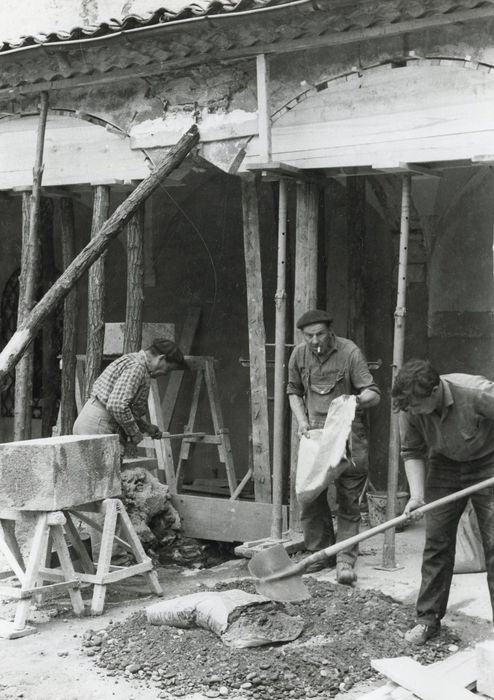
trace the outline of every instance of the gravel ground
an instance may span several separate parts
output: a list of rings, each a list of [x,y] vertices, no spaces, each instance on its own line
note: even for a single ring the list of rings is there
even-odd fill
[[[304,630],[298,639],[287,644],[241,649],[229,648],[213,633],[200,629],[181,629],[147,624],[145,612],[135,613],[124,621],[109,625],[104,632],[85,632],[82,648],[107,675],[132,677],[147,687],[156,687],[158,697],[172,698],[199,691],[208,697],[248,696],[261,700],[278,698],[333,697],[378,674],[370,667],[370,659],[406,655],[427,665],[454,653],[462,644],[456,635],[445,627],[439,640],[432,640],[423,647],[411,649],[404,639],[404,633],[414,622],[414,607],[396,602],[377,591],[354,589],[308,577],[306,581],[312,596],[310,600],[290,604],[266,603],[257,614],[264,615],[279,610],[304,619]],[[225,585],[217,585],[214,590],[241,588],[250,592],[256,592],[251,581],[235,581]],[[254,615],[251,607],[246,615]]]

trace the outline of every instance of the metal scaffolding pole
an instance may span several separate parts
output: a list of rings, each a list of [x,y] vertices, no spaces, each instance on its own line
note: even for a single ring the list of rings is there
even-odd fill
[[[392,375],[392,383],[403,363],[404,353],[406,305],[407,265],[408,256],[410,203],[411,191],[411,175],[407,174],[403,176],[402,187],[401,217],[397,293],[397,303],[395,312]],[[400,447],[398,416],[393,410],[391,405],[390,418],[390,431],[388,461],[387,503],[386,512],[386,519],[389,520],[395,517],[398,482]],[[383,569],[396,569],[395,550],[395,528],[385,531],[383,550]]]
[[[279,183],[278,251],[277,274],[277,289],[275,297],[276,309],[275,340],[274,400],[273,439],[273,507],[271,536],[275,539],[282,539],[282,514],[284,423],[285,391],[285,353],[286,331],[286,240],[287,218],[287,187],[286,180],[281,179]]]

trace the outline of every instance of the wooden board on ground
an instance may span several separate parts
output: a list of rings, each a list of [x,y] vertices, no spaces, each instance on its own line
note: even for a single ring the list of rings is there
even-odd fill
[[[172,503],[180,515],[182,526],[182,533],[186,536],[201,539],[230,542],[261,539],[269,536],[271,527],[272,505],[265,503],[256,503],[207,497],[190,496],[182,494],[172,495]],[[287,518],[288,508],[283,506],[283,528],[287,529]]]
[[[371,661],[372,667],[399,685],[413,693],[422,700],[438,700],[438,698],[448,698],[448,700],[473,700],[476,696],[453,679],[448,674],[444,674],[441,670],[431,666],[425,667],[409,657],[399,657],[394,658],[375,660]]]
[[[442,677],[447,677],[449,683],[471,689],[475,686],[477,677],[476,660],[475,652],[472,648],[454,654],[428,667],[438,673]],[[389,680],[385,685],[376,688],[360,696],[359,700],[416,700],[417,695]]]

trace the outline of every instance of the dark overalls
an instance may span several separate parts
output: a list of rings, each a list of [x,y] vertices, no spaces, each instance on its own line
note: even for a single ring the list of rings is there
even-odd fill
[[[303,397],[311,429],[323,427],[330,404],[336,397],[347,394],[357,394],[365,388],[370,388],[379,393],[362,353],[352,341],[334,336],[334,346],[321,356],[316,355],[305,343],[296,346],[290,359],[289,366],[287,393]],[[323,491],[313,502],[301,506],[301,522],[306,550],[316,551],[358,534],[361,519],[359,501],[368,474],[368,441],[365,411],[359,411],[352,426],[351,445],[351,459],[335,483],[338,509],[336,538],[334,532],[332,514],[328,498],[328,490]],[[337,560],[354,564],[358,553],[358,545],[338,554]]]

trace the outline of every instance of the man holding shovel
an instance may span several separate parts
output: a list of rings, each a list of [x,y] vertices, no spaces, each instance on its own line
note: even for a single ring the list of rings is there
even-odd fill
[[[336,336],[333,330],[331,317],[325,310],[309,310],[298,319],[297,324],[303,335],[303,342],[295,347],[289,361],[287,390],[291,409],[297,420],[300,435],[310,437],[309,429],[323,428],[330,404],[337,397],[350,394],[356,395],[358,409],[365,409],[378,404],[380,400],[380,392],[375,383],[362,353],[352,341]],[[338,509],[336,538],[326,489],[313,501],[301,506],[301,520],[306,550],[318,551],[358,533],[360,520],[359,498],[367,476],[368,464],[366,431],[360,411],[352,427],[352,447],[353,457],[336,482]],[[356,579],[354,567],[359,548],[355,546],[337,555],[337,579],[340,584],[352,585]],[[308,571],[314,571],[335,564],[332,560],[327,559],[314,565]]]
[[[439,375],[427,360],[409,360],[398,372],[392,390],[394,408],[399,411],[401,450],[410,489],[410,499],[404,512],[411,514],[415,508],[478,483],[494,475],[494,383],[483,377],[464,374]],[[421,644],[440,633],[441,621],[446,612],[454,566],[456,538],[459,521],[469,499],[467,496],[426,513],[426,538],[422,564],[422,580],[416,606],[416,625],[404,636],[410,644]],[[471,494],[470,498],[478,519],[486,561],[487,578],[492,607],[494,611],[494,488],[490,486]],[[425,461],[429,467],[425,479]]]

